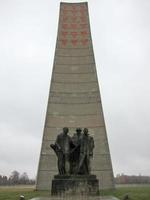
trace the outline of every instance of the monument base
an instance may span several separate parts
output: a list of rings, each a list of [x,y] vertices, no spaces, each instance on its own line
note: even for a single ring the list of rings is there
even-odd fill
[[[53,181],[52,179],[52,183],[51,194],[54,195],[59,195],[63,193],[68,194],[81,194],[98,195],[99,193],[99,182],[95,175],[55,175]]]

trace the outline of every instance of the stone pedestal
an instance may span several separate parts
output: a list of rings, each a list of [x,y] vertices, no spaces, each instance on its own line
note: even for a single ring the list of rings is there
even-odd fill
[[[63,193],[70,194],[83,194],[98,195],[99,193],[99,182],[95,175],[64,175],[55,175],[53,181],[52,179],[52,183],[51,194],[54,195],[58,195]]]

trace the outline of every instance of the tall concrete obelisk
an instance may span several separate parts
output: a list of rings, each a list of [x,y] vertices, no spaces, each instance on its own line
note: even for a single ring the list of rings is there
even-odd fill
[[[61,132],[63,127],[69,126],[70,134],[74,133],[76,128],[79,127],[83,128],[87,127],[94,138],[95,142],[94,156],[92,166],[92,173],[96,175],[99,180],[100,188],[114,188],[113,174],[109,148],[103,114],[100,93],[97,76],[90,29],[88,9],[87,3],[61,3],[60,8],[60,13],[57,40],[51,84],[48,103],[45,125],[44,129],[42,145],[38,170],[36,189],[41,190],[49,190],[51,187],[51,182],[55,174],[57,174],[57,159],[49,145],[55,141],[57,134]]]

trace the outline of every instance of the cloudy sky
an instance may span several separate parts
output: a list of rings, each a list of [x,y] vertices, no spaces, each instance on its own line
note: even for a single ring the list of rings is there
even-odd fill
[[[88,0],[93,42],[97,68],[106,123],[114,173],[137,174],[150,175],[150,0]],[[55,48],[59,8],[60,0],[0,0],[0,174],[10,175],[11,171],[15,169],[21,172],[25,171],[32,177],[36,176],[42,137],[49,86],[50,82]],[[78,1],[68,0],[68,2],[80,2]]]

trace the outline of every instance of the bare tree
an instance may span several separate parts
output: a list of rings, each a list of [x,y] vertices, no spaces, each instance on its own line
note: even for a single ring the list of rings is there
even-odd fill
[[[20,181],[19,179],[20,184],[29,184],[30,181],[29,180],[28,174],[25,172],[24,173],[20,175]]]
[[[11,174],[10,178],[10,182],[13,184],[18,184],[19,183],[19,179],[20,173],[17,171],[13,171]]]

